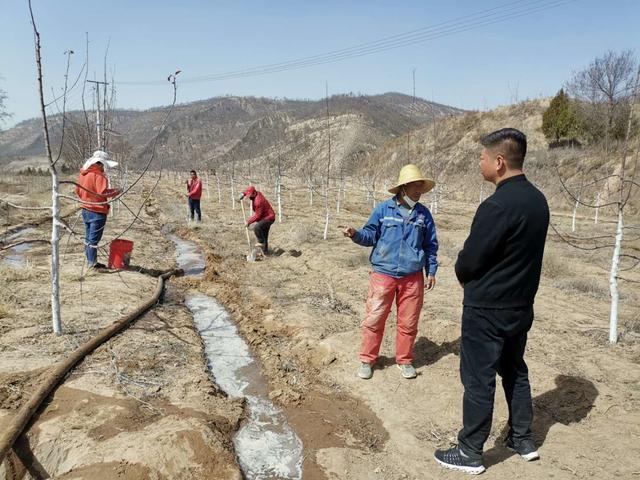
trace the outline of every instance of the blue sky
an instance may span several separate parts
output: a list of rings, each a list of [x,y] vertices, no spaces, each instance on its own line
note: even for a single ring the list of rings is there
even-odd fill
[[[90,77],[101,77],[105,48],[110,40],[107,64],[117,83],[117,107],[141,109],[170,103],[171,93],[169,85],[131,85],[117,82],[162,82],[172,70],[181,69],[181,80],[314,55],[410,31],[513,2],[509,0],[454,0],[282,1],[155,1],[33,0],[34,11],[42,39],[46,95],[50,97],[63,86],[66,50],[74,49],[71,77],[83,63],[86,31],[90,40]],[[389,51],[328,64],[260,76],[212,82],[179,83],[179,103],[226,94],[297,98],[321,98],[327,81],[330,93],[358,92],[373,94],[394,91],[412,93],[411,69],[416,68],[416,95],[466,109],[484,109],[511,102],[517,93],[518,100],[554,94],[571,75],[607,50],[633,49],[640,55],[640,0],[576,0],[559,7]],[[14,115],[4,127],[39,114],[32,34],[26,0],[0,0],[3,22],[0,31],[0,88],[8,94],[7,110]],[[71,95],[71,108],[79,107],[78,93]],[[515,5],[523,7],[534,0],[527,0]]]

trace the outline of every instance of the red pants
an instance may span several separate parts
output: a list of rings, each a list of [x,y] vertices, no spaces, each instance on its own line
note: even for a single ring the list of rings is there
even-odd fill
[[[397,309],[396,364],[410,364],[413,358],[412,349],[417,334],[419,316],[423,304],[424,290],[424,277],[422,271],[400,278],[396,278],[374,272],[370,273],[370,279],[368,296],[366,304],[366,316],[362,324],[362,333],[363,337],[360,358],[361,362],[374,363],[377,359],[383,336],[386,321],[395,297]]]

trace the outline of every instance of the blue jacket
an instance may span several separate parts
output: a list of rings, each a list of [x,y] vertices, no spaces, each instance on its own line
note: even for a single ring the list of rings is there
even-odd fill
[[[427,275],[435,275],[438,267],[437,258],[438,243],[436,233],[435,223],[430,212],[424,205],[417,203],[413,209],[409,217],[405,219],[398,210],[398,206],[395,197],[379,204],[373,211],[369,219],[362,229],[357,231],[351,240],[360,245],[373,247],[370,257],[371,263],[375,272],[398,278],[417,272],[424,268]]]

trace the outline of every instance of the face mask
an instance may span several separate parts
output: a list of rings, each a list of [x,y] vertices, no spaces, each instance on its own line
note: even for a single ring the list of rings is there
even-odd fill
[[[409,196],[407,196],[405,191],[403,189],[403,195],[402,197],[405,202],[406,202],[410,209],[413,209],[417,202],[412,200]]]

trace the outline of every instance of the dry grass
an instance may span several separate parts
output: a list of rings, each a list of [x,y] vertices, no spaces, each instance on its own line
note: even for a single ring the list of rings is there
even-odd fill
[[[294,245],[299,245],[312,242],[318,239],[318,233],[313,231],[307,226],[300,225],[296,225],[290,229],[290,233],[288,237]]]
[[[462,247],[462,245],[457,244],[449,237],[445,234],[440,234],[438,237],[438,242],[439,244],[438,249],[439,255],[445,255],[450,258],[455,259],[457,258],[458,253]],[[440,227],[440,225],[437,226]]]
[[[7,317],[8,317],[11,311],[10,311],[9,307],[1,303],[0,304],[0,319]]]
[[[355,268],[363,266],[367,266],[369,263],[369,258],[370,250],[366,248],[366,251],[361,251],[357,253],[350,255],[344,259],[344,266],[351,268]]]
[[[79,282],[83,280],[93,272],[85,266],[83,270],[78,269],[74,271],[70,270],[62,270],[60,274],[60,278],[63,282],[68,283],[75,283]]]
[[[631,319],[623,322],[623,327],[626,331],[636,333],[634,334],[640,335],[640,316],[639,316],[634,319]]]
[[[565,277],[571,277],[575,275],[575,270],[571,264],[563,257],[560,256],[557,252],[553,252],[547,249],[543,258],[542,273],[545,277],[552,279],[557,279]],[[574,279],[578,281],[582,279]]]
[[[31,263],[27,262],[24,266],[18,267],[13,267],[5,265],[0,265],[0,276],[4,281],[8,283],[39,279],[44,278],[47,274],[47,272],[37,270]]]
[[[556,288],[574,293],[584,294],[596,299],[602,300],[609,298],[609,290],[606,282],[590,278],[576,277],[570,278],[563,278],[555,282],[554,285]]]

